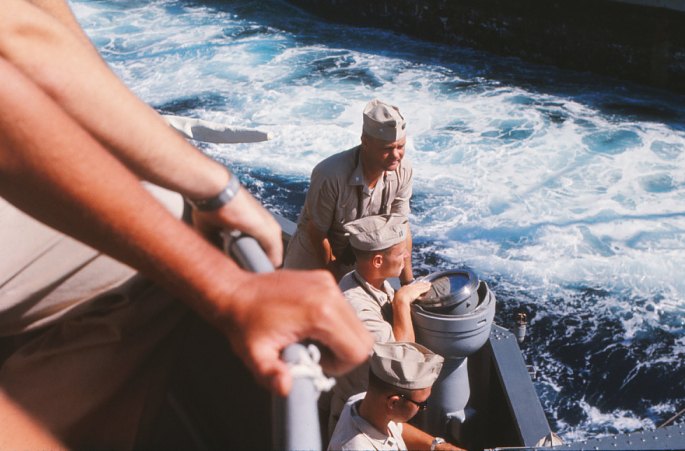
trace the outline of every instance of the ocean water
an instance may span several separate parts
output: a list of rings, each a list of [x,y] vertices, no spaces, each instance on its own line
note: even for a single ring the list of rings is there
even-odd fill
[[[390,32],[325,23],[282,1],[101,0],[71,0],[74,11],[107,62],[132,90],[158,111],[272,131],[274,139],[266,143],[237,145],[199,145],[203,151],[233,167],[250,190],[274,211],[295,220],[303,201],[311,169],[320,159],[359,143],[362,107],[373,97],[398,105],[408,121],[407,156],[416,168],[411,223],[415,241],[415,267],[418,274],[467,265],[491,285],[498,299],[497,323],[512,328],[517,312],[527,312],[530,332],[523,346],[527,361],[539,369],[535,386],[553,428],[566,440],[656,428],[685,405],[685,97],[584,73],[566,71],[467,49],[418,41]]]

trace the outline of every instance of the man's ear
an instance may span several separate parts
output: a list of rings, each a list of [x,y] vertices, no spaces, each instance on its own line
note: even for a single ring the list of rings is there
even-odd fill
[[[375,254],[372,258],[372,264],[374,267],[374,268],[378,269],[382,266],[383,262],[383,255],[381,254]]]
[[[399,396],[395,394],[396,395],[391,395],[386,398],[386,408],[388,411],[392,411],[396,410],[399,406],[400,398]]]

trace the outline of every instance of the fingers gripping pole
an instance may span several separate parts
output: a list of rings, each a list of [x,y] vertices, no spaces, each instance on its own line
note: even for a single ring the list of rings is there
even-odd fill
[[[321,450],[322,446],[318,414],[317,403],[320,393],[329,390],[335,384],[334,379],[325,377],[319,364],[321,351],[315,346],[295,343],[288,346],[282,353],[282,358],[289,366],[293,380],[292,390],[286,398],[275,396],[272,403],[273,431],[273,449],[286,450]],[[246,235],[232,232],[224,234],[224,251],[245,269],[259,273],[275,271],[272,264],[255,239]]]

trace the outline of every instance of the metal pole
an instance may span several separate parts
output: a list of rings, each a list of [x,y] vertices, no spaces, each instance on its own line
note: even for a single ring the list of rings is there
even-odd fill
[[[317,403],[320,393],[309,377],[297,377],[294,374],[292,390],[286,398],[276,396],[273,398],[274,438],[273,449],[298,450],[321,450],[322,447]],[[308,352],[304,345],[296,343],[289,346],[283,351],[283,359],[288,363],[296,365],[300,364],[304,353]]]
[[[265,273],[274,271],[274,267],[256,240],[250,236],[236,233],[223,234],[225,250],[241,267],[249,271],[257,273]]]
[[[312,378],[299,373],[293,375],[293,386],[287,397],[273,396],[272,401],[273,425],[273,449],[280,450],[321,450],[322,446],[318,414],[317,403],[320,393]],[[224,240],[224,250],[231,256],[245,269],[258,273],[270,272],[274,271],[273,266],[255,239],[246,235],[234,233],[223,234]],[[302,360],[307,360],[310,365],[312,360],[305,358],[311,354],[304,345],[297,343],[288,346],[281,355],[285,362],[295,366],[306,363]],[[313,363],[318,365],[318,360]]]

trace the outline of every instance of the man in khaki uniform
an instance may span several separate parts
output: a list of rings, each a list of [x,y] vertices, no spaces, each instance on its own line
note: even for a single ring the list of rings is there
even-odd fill
[[[286,268],[312,269],[328,268],[338,280],[354,266],[354,256],[350,251],[343,227],[348,222],[371,215],[395,213],[407,217],[410,211],[409,201],[412,194],[412,168],[404,158],[406,139],[406,123],[398,108],[375,99],[368,103],[363,112],[363,128],[360,145],[328,157],[315,167],[311,176],[311,182],[299,220],[297,230],[288,247],[284,264]],[[413,280],[411,261],[411,233],[406,234],[406,244],[409,251],[406,256],[405,266],[400,278],[402,284],[409,283]]]
[[[340,287],[344,295],[367,330],[371,332],[376,342],[414,341],[415,337],[411,317],[410,304],[431,287],[429,282],[419,281],[403,286],[396,293],[388,282],[388,278],[397,277],[402,271],[407,254],[406,239],[408,232],[408,222],[405,216],[392,214],[369,216],[350,222],[344,228],[349,235],[350,244],[357,258],[357,268],[344,276],[340,282]],[[350,396],[366,390],[368,366],[363,365],[338,379],[331,396],[329,424],[328,431],[330,434],[344,405]]]
[[[424,347],[415,343],[395,342],[393,343],[377,343],[370,359],[369,384],[368,391],[352,396],[346,404],[328,447],[328,451],[339,450],[402,450],[411,449],[440,450],[455,450],[459,449],[439,437],[434,437],[407,423],[412,418],[420,411],[427,407],[432,385],[439,376],[444,359]]]

